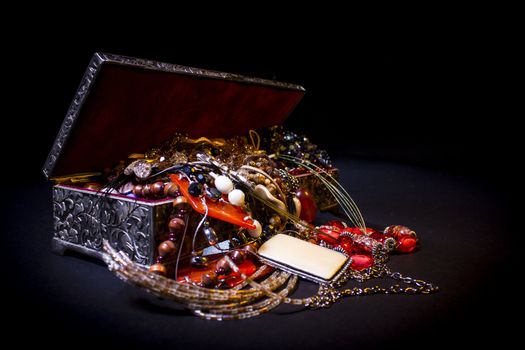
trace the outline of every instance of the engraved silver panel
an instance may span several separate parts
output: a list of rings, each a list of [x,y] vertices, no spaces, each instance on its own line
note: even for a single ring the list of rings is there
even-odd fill
[[[59,186],[53,186],[53,204],[54,234],[53,245],[55,251],[70,249],[99,258],[103,239],[107,239],[115,249],[123,251],[135,262],[146,265],[153,263],[156,245],[156,237],[162,234],[172,207],[171,202],[155,205],[122,199],[85,191],[72,189]]]

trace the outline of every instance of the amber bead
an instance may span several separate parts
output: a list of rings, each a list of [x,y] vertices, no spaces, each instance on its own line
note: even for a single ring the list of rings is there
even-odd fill
[[[156,197],[160,197],[163,195],[164,191],[164,183],[160,181],[158,181],[151,185],[151,191],[152,195]]]
[[[143,186],[139,184],[134,186],[132,191],[134,195],[138,197],[142,197],[143,195]]]
[[[163,276],[166,276],[166,268],[163,264],[157,263],[158,264],[154,264],[149,267],[149,271],[156,274]]]
[[[240,264],[244,261],[245,257],[245,253],[244,252],[239,250],[235,250],[235,251],[229,253],[229,255],[232,260],[235,264]]]
[[[163,256],[162,257],[174,254],[176,252],[176,248],[175,243],[170,240],[167,240],[163,242],[158,246],[158,252],[159,256]]]
[[[173,205],[176,209],[186,209],[189,205],[188,200],[183,196],[179,196],[175,198]]]
[[[174,218],[170,220],[169,224],[169,228],[170,232],[175,232],[181,230],[185,227],[185,221],[180,218]]]
[[[229,273],[231,270],[231,268],[228,262],[225,258],[223,258],[219,260],[219,261],[216,265],[216,267],[215,272],[220,275],[224,275]]]

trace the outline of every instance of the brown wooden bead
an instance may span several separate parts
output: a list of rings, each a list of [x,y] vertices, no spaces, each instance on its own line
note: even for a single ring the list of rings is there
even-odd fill
[[[158,252],[159,256],[163,256],[162,257],[174,254],[176,251],[176,247],[175,243],[170,240],[167,240],[163,242],[158,246]]]
[[[176,197],[179,193],[179,189],[178,185],[172,182],[169,182],[164,185],[164,192],[165,196],[174,197]]]
[[[160,181],[158,181],[151,185],[151,189],[152,195],[156,197],[160,197],[163,195],[164,191],[164,183]]]
[[[156,274],[163,276],[166,276],[167,270],[166,272],[166,268],[163,264],[157,263],[158,264],[154,264],[149,267],[149,271]]]
[[[134,195],[138,197],[142,197],[143,195],[143,185],[142,185],[139,184],[134,186],[132,191]]]
[[[189,205],[188,200],[183,196],[179,196],[175,198],[173,205],[176,209],[186,209]]]
[[[216,274],[212,272],[208,273],[206,273],[202,275],[201,276],[201,285],[205,287],[212,287],[216,285],[218,281]]]
[[[180,218],[174,218],[170,220],[169,224],[169,228],[170,232],[175,232],[181,230],[185,227],[185,221]]]
[[[225,258],[223,258],[219,260],[219,261],[216,265],[215,272],[220,275],[228,274],[231,270],[231,268],[228,262]]]
[[[147,184],[143,186],[143,197],[148,198],[152,196],[152,193],[151,184]]]
[[[235,264],[240,264],[244,261],[245,257],[245,253],[243,251],[239,250],[235,250],[235,251],[229,253],[229,255],[232,260]]]

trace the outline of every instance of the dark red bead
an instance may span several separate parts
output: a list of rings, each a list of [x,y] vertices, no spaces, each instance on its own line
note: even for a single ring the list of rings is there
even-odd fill
[[[296,195],[300,202],[301,206],[300,218],[306,222],[310,223],[314,221],[317,213],[317,206],[314,199],[312,195],[308,190],[300,188],[296,191]]]
[[[409,228],[405,226],[399,225],[392,225],[387,227],[384,231],[385,235],[398,239],[402,236],[408,235],[413,237],[416,238],[417,236],[415,232]]]

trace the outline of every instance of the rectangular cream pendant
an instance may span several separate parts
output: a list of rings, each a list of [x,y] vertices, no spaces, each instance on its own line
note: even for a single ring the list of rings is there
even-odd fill
[[[339,277],[337,273],[349,264],[350,260],[341,253],[283,234],[278,234],[267,241],[259,248],[258,253],[262,260],[269,265],[298,275],[301,277],[321,283],[327,283],[333,281]]]

